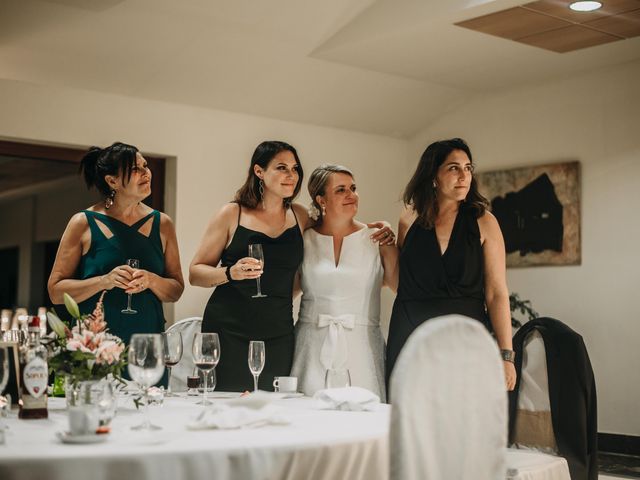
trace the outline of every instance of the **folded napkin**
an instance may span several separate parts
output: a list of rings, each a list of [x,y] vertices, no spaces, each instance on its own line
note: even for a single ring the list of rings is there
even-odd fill
[[[313,398],[317,400],[320,404],[321,408],[348,411],[375,411],[380,404],[380,398],[372,392],[366,389],[359,387],[344,387],[342,388],[336,388],[320,390],[316,392]]]
[[[250,395],[234,400],[230,403],[216,403],[201,413],[186,426],[189,430],[254,428],[269,425],[287,425],[291,422],[282,414],[282,409],[274,405],[262,395]]]

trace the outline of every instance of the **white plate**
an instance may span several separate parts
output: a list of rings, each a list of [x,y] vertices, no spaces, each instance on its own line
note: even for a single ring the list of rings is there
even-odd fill
[[[98,434],[76,435],[72,435],[68,432],[59,432],[61,431],[55,433],[58,438],[62,443],[73,444],[89,444],[105,442],[109,436],[108,434]]]

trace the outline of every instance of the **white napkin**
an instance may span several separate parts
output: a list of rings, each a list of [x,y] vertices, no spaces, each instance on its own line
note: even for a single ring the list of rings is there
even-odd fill
[[[255,428],[270,425],[287,425],[291,422],[282,413],[282,409],[274,405],[266,403],[266,397],[259,395],[248,395],[248,396],[236,399],[229,403],[217,403],[205,410],[200,414],[191,422],[186,427],[191,430]]]
[[[372,392],[366,389],[359,387],[345,387],[341,388],[336,388],[320,390],[316,392],[313,398],[320,402],[321,408],[348,411],[375,411],[380,404],[380,398]]]

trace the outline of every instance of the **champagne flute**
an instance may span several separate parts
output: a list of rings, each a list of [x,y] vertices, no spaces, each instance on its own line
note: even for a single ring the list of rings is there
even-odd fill
[[[183,352],[183,345],[181,332],[175,331],[169,331],[162,333],[163,344],[164,362],[168,369],[168,378],[169,376],[167,392],[165,396],[169,397],[178,396],[171,391],[171,368],[180,362]]]
[[[145,418],[143,423],[139,425],[130,427],[135,430],[144,430],[149,431],[162,429],[159,427],[150,423],[148,411],[149,401],[148,389],[154,385],[161,379],[164,372],[163,350],[162,339],[159,334],[134,334],[131,338],[128,355],[128,370],[131,377],[143,390],[145,398],[144,414]]]
[[[250,341],[248,355],[248,362],[249,368],[254,378],[254,392],[258,391],[258,378],[264,367],[265,361],[265,345],[263,341]]]
[[[131,306],[132,294],[128,292],[128,296],[127,305],[126,309],[121,310],[121,313],[128,314],[137,314],[137,311],[132,309]],[[140,263],[138,259],[127,259],[126,264],[130,267],[134,269],[136,269],[140,268]]]
[[[203,396],[202,401],[197,404],[205,406],[213,404],[207,400],[207,384],[208,372],[216,367],[219,361],[221,352],[219,338],[217,333],[196,333],[193,340],[192,349],[193,359],[196,367],[205,373],[204,377]]]
[[[262,270],[264,267],[264,256],[263,251],[262,244],[249,244],[249,257],[257,259],[260,263]],[[254,298],[260,298],[267,297],[267,295],[261,293],[261,288],[260,277],[256,277],[257,285],[257,293],[251,297]]]

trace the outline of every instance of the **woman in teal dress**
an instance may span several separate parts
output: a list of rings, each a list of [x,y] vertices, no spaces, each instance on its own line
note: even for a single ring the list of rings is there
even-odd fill
[[[104,298],[105,318],[110,332],[120,337],[127,344],[134,333],[159,333],[165,330],[162,302],[176,302],[184,289],[175,229],[170,217],[149,207],[141,202],[151,194],[151,174],[146,161],[135,146],[116,143],[104,149],[92,147],[82,160],[81,169],[88,187],[94,187],[104,196],[102,201],[74,215],[69,222],[62,237],[48,283],[49,296],[55,305],[63,304],[63,293],[71,295],[79,304],[81,313],[92,313],[101,292],[107,291]],[[131,307],[135,314],[121,312],[127,307],[127,294],[132,294]],[[127,265],[127,259],[137,259],[140,267],[134,268]]]

